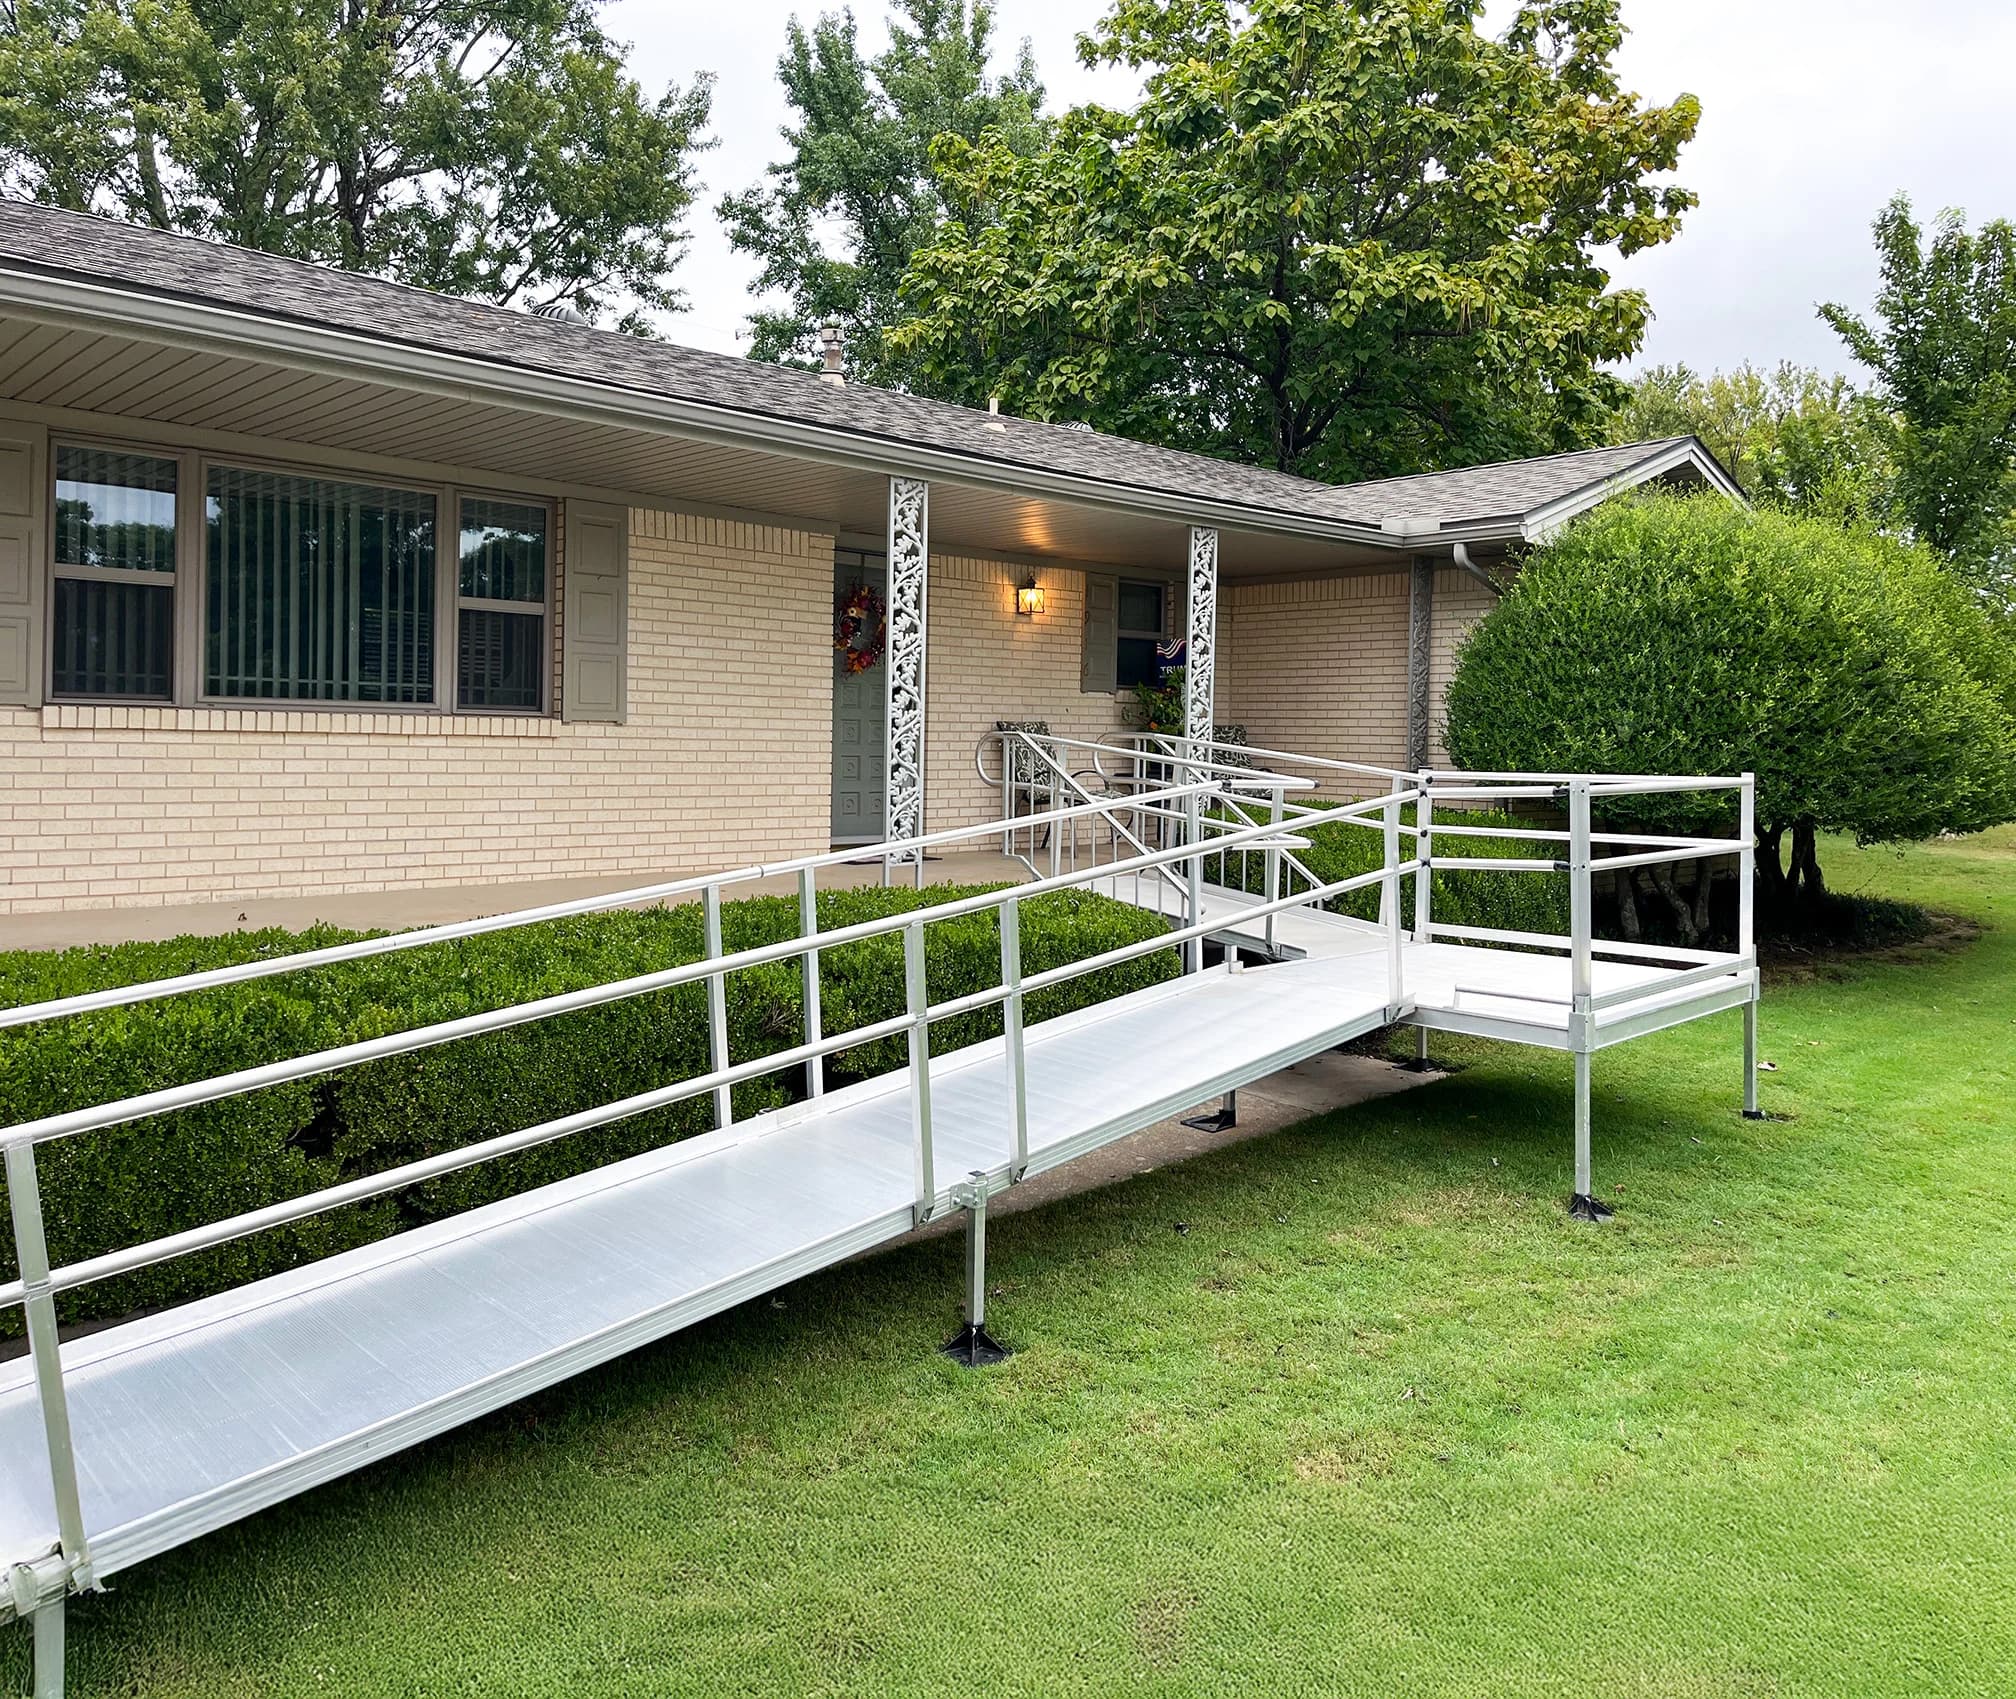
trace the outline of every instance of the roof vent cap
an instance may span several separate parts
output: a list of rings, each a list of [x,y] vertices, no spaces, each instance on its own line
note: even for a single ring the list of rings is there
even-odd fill
[[[846,385],[843,333],[841,323],[836,319],[828,319],[819,328],[822,361],[821,380],[836,387]]]
[[[586,325],[591,322],[584,315],[571,305],[563,301],[553,301],[538,305],[533,308],[534,315],[552,321]]]
[[[1061,421],[1061,427],[1066,430],[1090,434],[1095,429],[1090,423],[1080,420]]]

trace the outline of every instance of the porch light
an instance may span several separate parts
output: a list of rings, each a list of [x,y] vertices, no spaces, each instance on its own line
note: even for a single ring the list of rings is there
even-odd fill
[[[1016,590],[1016,614],[1020,617],[1032,617],[1043,612],[1045,605],[1045,593],[1032,574]]]

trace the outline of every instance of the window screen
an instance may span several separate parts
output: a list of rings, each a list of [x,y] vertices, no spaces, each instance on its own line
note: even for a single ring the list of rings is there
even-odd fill
[[[539,710],[544,702],[548,668],[546,639],[549,515],[545,506],[467,497],[459,505],[457,697],[460,708]]]
[[[54,584],[52,602],[52,693],[61,696],[166,699],[170,694],[176,558],[177,462],[171,458],[60,444],[55,451]]]

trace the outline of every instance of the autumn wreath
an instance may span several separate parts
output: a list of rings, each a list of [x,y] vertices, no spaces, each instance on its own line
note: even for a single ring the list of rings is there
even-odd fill
[[[845,670],[851,675],[868,671],[880,661],[887,639],[885,611],[881,599],[871,585],[862,583],[836,597],[833,648],[842,656]]]

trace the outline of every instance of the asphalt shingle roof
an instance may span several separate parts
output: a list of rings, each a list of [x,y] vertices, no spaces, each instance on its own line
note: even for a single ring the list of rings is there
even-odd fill
[[[1342,487],[1065,426],[1012,418],[862,385],[836,386],[800,371],[526,314],[254,251],[20,201],[0,199],[0,265],[85,280],[424,349],[898,443],[923,445],[1005,465],[1089,478],[1132,488],[1379,528],[1383,520],[1405,521],[1410,532],[1528,512],[1646,463],[1679,438]]]

